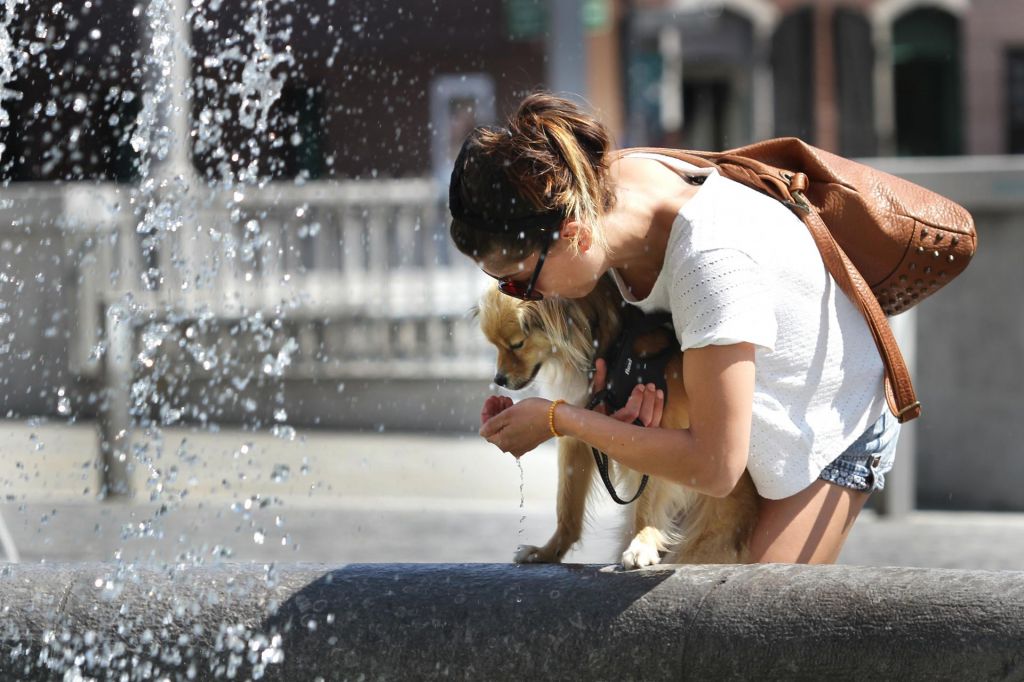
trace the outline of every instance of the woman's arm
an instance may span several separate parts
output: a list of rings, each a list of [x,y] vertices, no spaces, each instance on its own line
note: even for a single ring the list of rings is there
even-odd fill
[[[666,478],[711,495],[724,496],[730,493],[747,467],[754,383],[754,346],[748,342],[725,346],[711,346],[688,350],[683,364],[684,382],[690,401],[690,428],[684,429],[645,428],[575,406],[561,405],[555,411],[555,427],[560,434],[577,438],[603,451],[620,463],[638,471]],[[527,399],[500,412],[483,425],[481,432],[489,441],[518,456],[550,437],[547,421],[547,400]]]
[[[746,468],[749,444],[754,382],[754,346],[746,343],[688,350],[683,364],[684,382],[690,401],[690,427],[686,429],[645,428],[617,421],[574,406],[556,410],[556,428],[559,432],[582,440],[605,452],[615,460],[635,470],[669,479],[710,495],[725,496],[731,492]]]

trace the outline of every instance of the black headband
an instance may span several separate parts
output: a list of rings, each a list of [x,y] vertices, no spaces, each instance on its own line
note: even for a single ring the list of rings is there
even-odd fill
[[[462,181],[469,151],[474,142],[471,134],[464,143],[455,162],[449,185],[449,208],[453,218],[468,225],[474,229],[490,233],[515,232],[526,230],[546,230],[559,226],[566,216],[566,209],[556,209],[509,217],[505,211],[486,212],[477,212],[467,209],[463,201],[462,192]],[[500,204],[502,188],[517,195],[510,198],[512,204],[517,202],[525,204],[505,178],[495,178],[495,192]],[[504,130],[490,128],[490,130]]]

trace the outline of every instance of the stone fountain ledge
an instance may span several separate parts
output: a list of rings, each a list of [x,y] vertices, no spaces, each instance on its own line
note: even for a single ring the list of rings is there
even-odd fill
[[[591,565],[419,564],[280,565],[222,564],[214,566],[138,568],[88,564],[12,565],[1,568],[0,680],[117,679],[122,670],[131,679],[387,680],[449,678],[491,680],[535,679],[756,680],[883,679],[917,680],[1018,679],[1024,674],[1024,572],[793,565],[657,567],[627,573]]]

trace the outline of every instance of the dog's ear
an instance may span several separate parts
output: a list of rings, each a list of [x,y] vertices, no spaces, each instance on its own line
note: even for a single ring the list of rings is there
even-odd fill
[[[518,307],[518,320],[523,333],[528,336],[531,332],[531,329],[537,326],[542,326],[542,322],[539,316],[538,305],[527,303],[521,303]]]
[[[520,312],[519,319],[520,326],[524,335],[528,336],[534,323],[532,319],[533,315],[528,310]]]

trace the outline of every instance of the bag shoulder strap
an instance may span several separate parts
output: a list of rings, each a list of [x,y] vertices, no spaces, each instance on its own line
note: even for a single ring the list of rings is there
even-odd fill
[[[809,209],[801,217],[810,230],[828,269],[841,289],[860,310],[866,321],[883,361],[886,373],[885,382],[886,399],[891,411],[901,423],[920,416],[921,406],[916,396],[907,366],[886,318],[876,298],[863,278],[837,243],[816,211]]]
[[[886,318],[876,298],[862,276],[837,243],[818,213],[802,195],[809,181],[806,175],[781,169],[735,153],[692,152],[665,148],[639,147],[619,150],[615,154],[615,158],[638,152],[672,157],[699,167],[715,167],[724,176],[777,199],[792,209],[809,229],[827,268],[839,287],[858,308],[866,320],[884,365],[886,399],[891,411],[901,423],[918,417],[921,411],[907,366]]]

